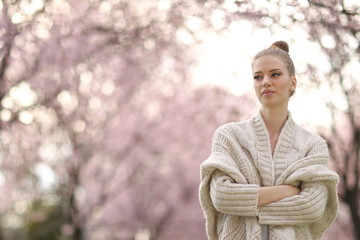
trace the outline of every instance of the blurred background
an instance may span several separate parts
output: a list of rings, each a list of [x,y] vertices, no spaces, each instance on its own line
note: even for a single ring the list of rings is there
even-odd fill
[[[340,175],[339,194],[341,205],[337,219],[325,235],[325,239],[360,239],[360,107],[360,60],[360,4],[358,0],[259,0],[253,1],[225,0],[1,0],[0,8],[0,240],[195,240],[206,239],[204,218],[198,201],[199,165],[209,156],[213,131],[223,123],[247,119],[257,112],[259,107],[252,91],[251,57],[276,40],[287,40],[297,71],[298,89],[290,104],[290,110],[298,123],[326,138],[331,153],[330,166]]]

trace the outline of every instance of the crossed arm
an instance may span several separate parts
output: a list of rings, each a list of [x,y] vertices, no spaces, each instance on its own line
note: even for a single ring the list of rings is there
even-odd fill
[[[303,183],[302,190],[290,185],[282,185],[267,187],[261,187],[255,184],[240,184],[236,183],[228,176],[220,171],[214,171],[210,185],[210,196],[214,206],[217,211],[227,214],[242,216],[259,216],[259,221],[263,224],[287,225],[313,222],[318,220],[324,214],[327,198],[327,192],[324,186],[319,183]]]
[[[218,170],[213,173],[210,185],[210,193],[213,204],[220,212],[231,214],[250,216],[257,213],[258,208],[266,204],[280,200],[300,193],[300,189],[290,185],[284,185],[265,187],[261,187],[255,184],[239,184],[234,182],[233,179]]]
[[[266,204],[280,200],[289,197],[299,194],[301,190],[291,185],[277,185],[279,186],[260,187],[259,189],[258,206],[260,207]]]

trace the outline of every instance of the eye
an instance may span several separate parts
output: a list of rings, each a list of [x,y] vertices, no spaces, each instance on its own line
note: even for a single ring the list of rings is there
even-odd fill
[[[273,77],[278,77],[282,75],[281,73],[277,72],[275,73],[274,73],[270,76]]]
[[[255,79],[253,80],[261,80],[262,78],[263,77],[259,75],[255,75],[253,78]]]

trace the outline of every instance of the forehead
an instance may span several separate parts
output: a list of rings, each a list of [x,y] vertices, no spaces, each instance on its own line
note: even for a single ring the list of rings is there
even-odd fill
[[[253,72],[253,73],[258,72],[265,72],[270,71],[275,69],[279,69],[283,71],[287,71],[286,65],[282,59],[280,57],[272,55],[266,55],[261,57],[260,57],[254,61],[252,68]]]

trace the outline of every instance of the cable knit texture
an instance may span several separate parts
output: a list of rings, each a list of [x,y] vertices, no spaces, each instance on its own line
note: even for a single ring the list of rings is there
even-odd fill
[[[199,193],[200,203],[205,215],[207,236],[211,240],[222,240],[261,239],[262,228],[267,225],[269,230],[269,240],[305,239],[321,239],[324,232],[333,222],[337,214],[338,208],[337,190],[338,175],[327,167],[329,156],[326,143],[320,136],[311,133],[302,128],[293,121],[290,113],[279,137],[274,153],[272,155],[268,131],[260,113],[255,117],[246,121],[226,124],[218,128],[213,137],[212,152],[209,158],[201,164],[201,181]],[[267,204],[259,208],[257,207],[260,186],[272,186],[290,184],[301,189],[300,194]]]

